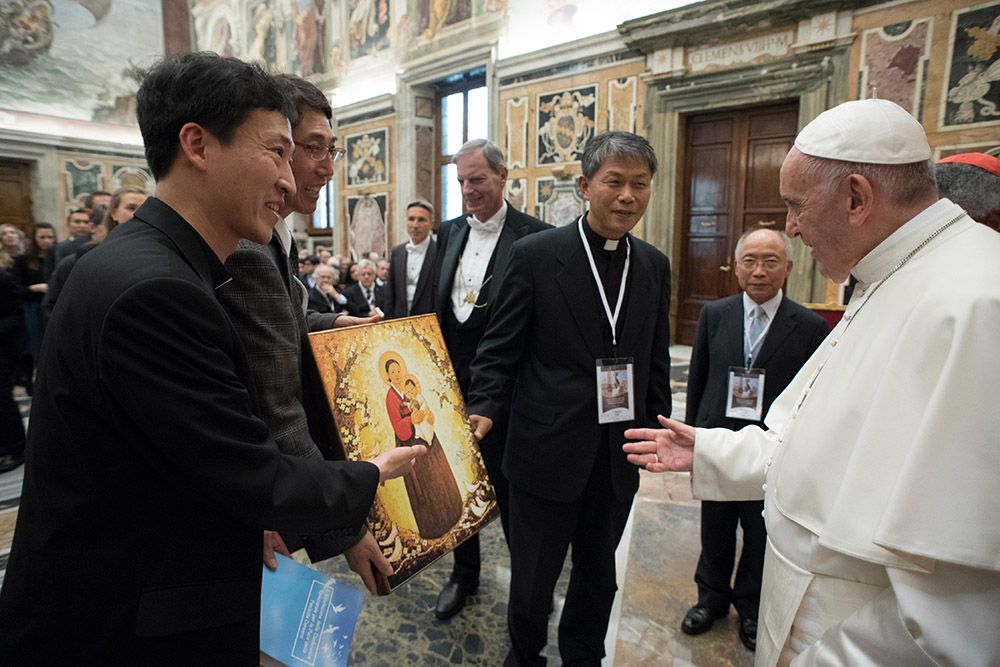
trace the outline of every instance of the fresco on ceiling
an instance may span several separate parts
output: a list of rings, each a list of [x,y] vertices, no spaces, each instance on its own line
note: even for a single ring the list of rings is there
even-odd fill
[[[132,68],[147,66],[163,53],[162,11],[159,0],[3,0],[0,4],[0,108],[81,120],[127,125],[134,124],[135,92],[138,86],[131,74]]]

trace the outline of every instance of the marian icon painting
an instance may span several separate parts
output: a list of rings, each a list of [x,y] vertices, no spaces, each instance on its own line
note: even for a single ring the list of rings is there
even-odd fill
[[[426,315],[310,334],[310,342],[346,458],[365,461],[390,448],[418,444],[426,445],[428,453],[417,459],[412,472],[380,485],[368,525],[396,572],[379,582],[380,592],[387,593],[479,531],[499,515],[495,496],[468,421],[467,414],[436,317]]]

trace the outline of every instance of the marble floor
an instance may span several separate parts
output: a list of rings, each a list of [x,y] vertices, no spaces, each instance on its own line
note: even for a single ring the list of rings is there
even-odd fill
[[[685,635],[678,628],[685,612],[696,600],[696,589],[692,579],[700,550],[698,501],[692,500],[687,474],[653,475],[642,471],[639,491],[619,553],[619,592],[606,641],[607,657],[602,664],[629,667],[648,665],[713,667],[753,665],[753,654],[742,646],[737,636],[737,617],[734,611],[698,638]],[[506,597],[509,580],[509,561],[499,522],[495,522],[482,531],[483,569],[479,588],[462,612],[448,621],[437,621],[432,612],[438,591],[447,580],[452,562],[448,555],[387,597],[366,596],[355,634],[349,665],[500,665],[509,646],[506,630]],[[0,583],[3,576],[17,509],[23,468],[0,475]],[[691,348],[671,347],[673,365],[674,415],[683,415],[686,371]],[[552,664],[560,663],[556,646],[556,630],[570,570],[568,559],[555,596],[546,655]],[[362,586],[341,558],[316,564],[316,568]],[[26,414],[30,403],[24,394],[16,394]]]

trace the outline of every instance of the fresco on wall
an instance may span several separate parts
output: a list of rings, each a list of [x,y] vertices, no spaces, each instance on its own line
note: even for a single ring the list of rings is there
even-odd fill
[[[445,26],[449,26],[468,19],[472,17],[472,0],[417,0],[417,32],[426,39],[432,40]]]
[[[894,102],[907,110],[918,119],[922,119],[923,104],[926,82],[928,61],[931,49],[932,18],[926,18],[915,21],[908,21],[864,31],[861,42],[861,61],[858,84],[858,99],[868,99],[876,96]]]
[[[350,0],[350,17],[348,21],[348,30],[350,58],[355,59],[386,49],[391,45],[388,35],[390,27],[390,2],[399,0]]]
[[[536,216],[544,221],[557,226],[563,226],[573,222],[586,211],[586,202],[580,193],[575,180],[559,180],[552,178],[539,178],[536,182]]]
[[[968,9],[953,12],[944,92],[943,90],[940,129],[947,129],[1000,124],[1000,43],[998,32],[1000,28],[1000,0]]]
[[[593,135],[596,123],[597,85],[592,85],[579,88],[537,95],[537,157],[536,164],[553,164],[573,162],[579,159],[589,138]]]
[[[388,183],[389,178],[388,169],[389,162],[388,151],[388,128],[384,127],[355,134],[347,135],[344,140],[346,149],[347,171],[347,187],[355,187]]]
[[[82,120],[134,125],[134,96],[138,86],[129,73],[134,66],[145,66],[163,53],[162,13],[159,0],[3,0],[0,4],[0,108]]]
[[[377,193],[358,196],[348,196],[347,201],[349,225],[349,252],[352,259],[356,261],[367,257],[370,253],[374,252],[381,256],[386,256],[388,249],[386,218],[388,198],[388,193]]]

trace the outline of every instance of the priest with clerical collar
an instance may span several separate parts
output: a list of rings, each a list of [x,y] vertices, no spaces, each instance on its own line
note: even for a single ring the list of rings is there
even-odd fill
[[[768,536],[756,665],[1000,665],[1000,522],[985,518],[1000,515],[1000,412],[987,407],[1000,391],[1000,360],[995,343],[1000,319],[1000,237],[949,200],[938,198],[929,144],[920,123],[900,107],[883,99],[848,102],[821,114],[800,133],[782,166],[780,190],[788,209],[786,231],[809,246],[824,275],[840,283],[852,274],[860,281],[841,321],[764,417],[767,430],[751,425],[739,431],[693,428],[664,417],[661,429],[635,429],[626,434],[641,441],[624,446],[631,461],[652,471],[691,470],[695,497],[712,500],[764,498]]]
[[[438,232],[435,306],[463,398],[468,389],[470,375],[469,368],[492,310],[491,305],[498,293],[499,285],[507,269],[511,246],[517,240],[551,226],[510,206],[504,198],[507,175],[504,155],[497,145],[484,139],[475,139],[464,144],[453,159],[464,208],[463,215],[442,223]],[[479,536],[474,536],[455,549],[455,566],[449,581],[445,584],[436,602],[435,614],[438,619],[447,619],[459,612],[478,586],[480,567]],[[480,443],[486,469],[495,489],[502,522],[506,528],[506,483],[501,469],[503,454],[503,428]]]

